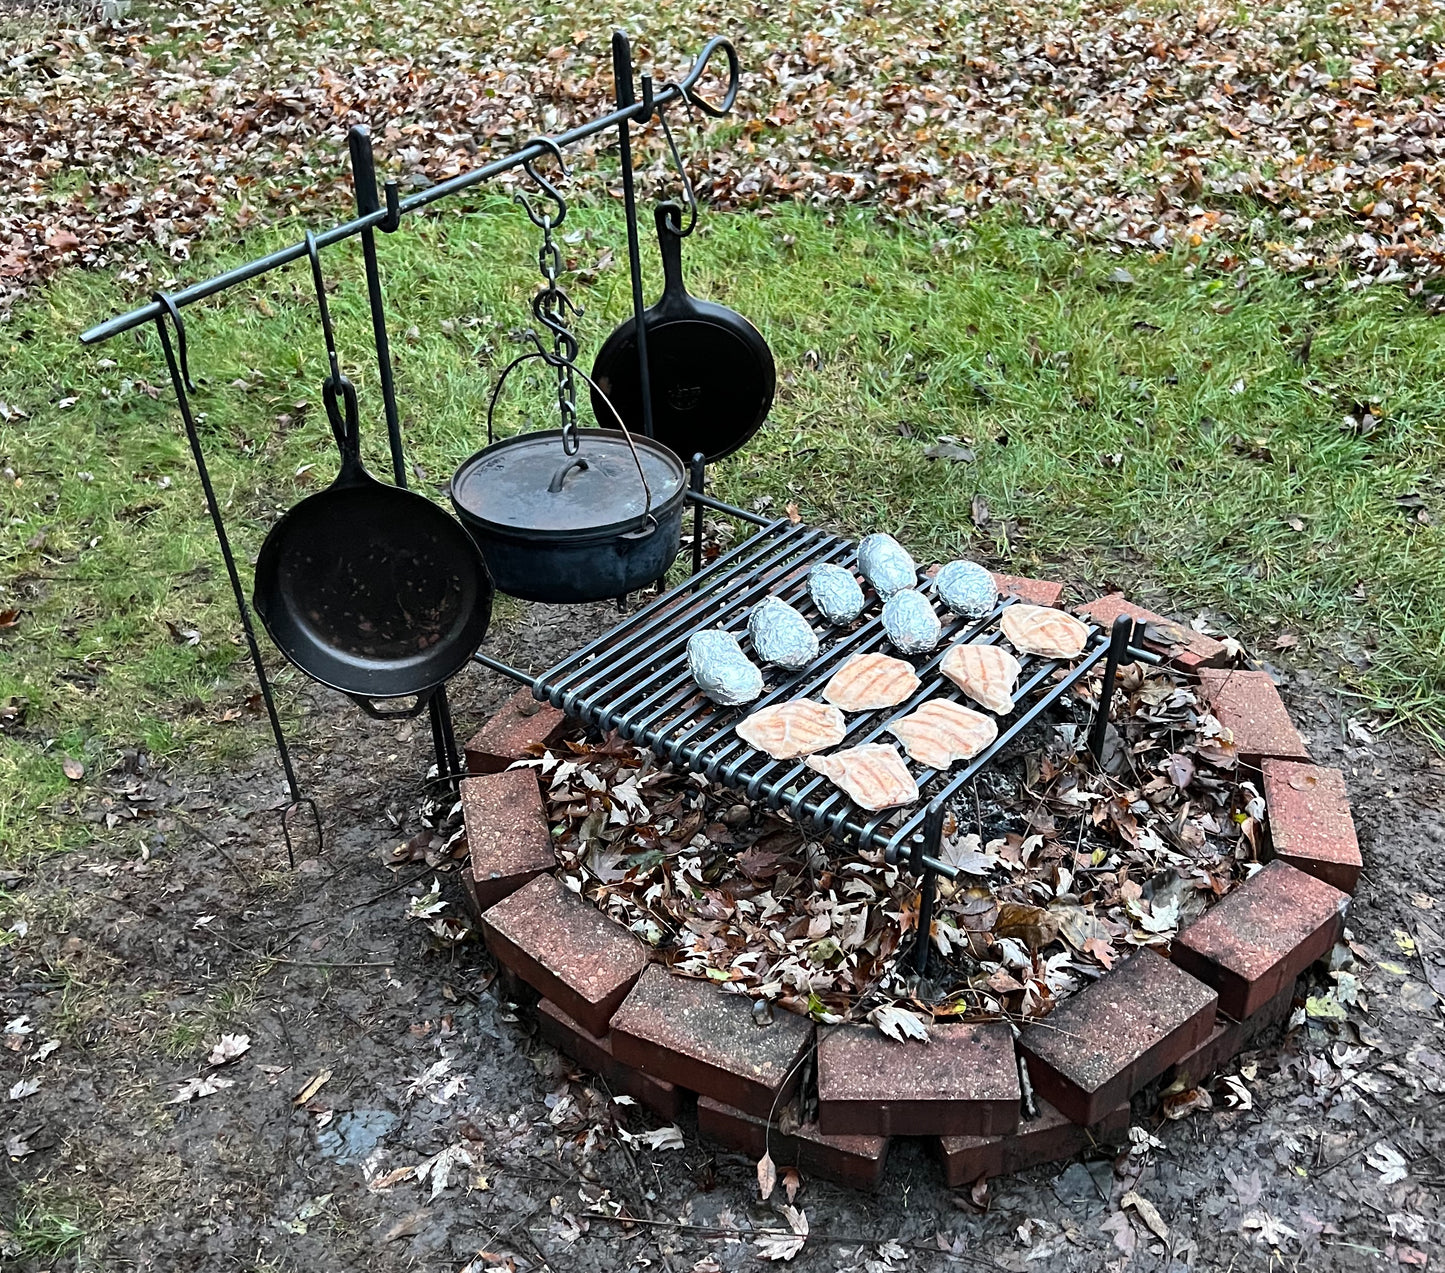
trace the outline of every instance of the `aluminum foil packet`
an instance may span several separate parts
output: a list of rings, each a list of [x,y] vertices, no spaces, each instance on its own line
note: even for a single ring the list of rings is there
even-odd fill
[[[753,608],[748,621],[748,631],[755,655],[764,664],[775,664],[791,671],[801,670],[818,657],[819,641],[806,619],[795,608],[778,598],[769,596]]]
[[[900,589],[889,597],[882,610],[882,623],[887,637],[898,652],[908,654],[925,654],[936,647],[941,633],[941,623],[928,599],[915,589]]]
[[[857,559],[860,570],[879,595],[885,598],[902,589],[916,587],[917,571],[913,559],[897,540],[885,533],[875,533],[864,538],[858,548]]]
[[[689,670],[700,690],[716,703],[729,706],[752,702],[763,690],[763,674],[744,654],[737,640],[731,633],[718,629],[695,632],[688,640],[687,651]]]
[[[847,624],[856,619],[864,608],[865,598],[858,581],[849,569],[833,563],[818,563],[811,568],[807,577],[811,598],[824,618],[832,624]]]
[[[943,565],[935,577],[935,591],[940,600],[948,610],[960,616],[978,618],[988,615],[998,603],[999,591],[990,573],[980,565],[972,561],[956,560]]]

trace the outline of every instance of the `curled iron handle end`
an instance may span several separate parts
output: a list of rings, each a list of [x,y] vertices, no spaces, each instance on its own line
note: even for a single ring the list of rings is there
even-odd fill
[[[193,394],[198,393],[197,386],[193,383],[189,369],[186,330],[178,307],[170,294],[159,290],[152,293],[151,298],[154,302],[162,306],[166,315],[174,326],[177,339],[177,350],[181,380],[187,392]],[[157,316],[157,323],[161,330],[163,341],[165,340],[165,331],[162,318]]]
[[[740,72],[738,56],[732,42],[720,36],[708,41],[687,74],[677,85],[686,100],[710,117],[719,118],[730,113],[735,103],[739,89]],[[715,105],[695,91],[695,85],[705,72],[708,62],[718,50],[722,50],[728,63],[726,90],[721,102]]]

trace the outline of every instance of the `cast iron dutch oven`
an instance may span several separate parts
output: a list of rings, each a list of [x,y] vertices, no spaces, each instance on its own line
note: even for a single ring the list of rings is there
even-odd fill
[[[654,583],[665,575],[679,551],[686,482],[682,462],[666,447],[622,429],[575,429],[576,453],[566,455],[563,429],[537,431],[493,442],[490,410],[487,447],[462,463],[451,480],[451,499],[459,517],[475,538],[498,589],[525,600],[568,603],[616,598]]]
[[[258,557],[253,601],[272,639],[285,656],[310,677],[351,697],[369,714],[378,718],[413,716],[424,710],[433,693],[468,662],[487,632],[494,591],[480,552],[467,531],[443,510],[420,494],[378,482],[367,473],[360,460],[356,391],[339,372],[324,383],[325,409],[342,456],[339,475],[330,487],[299,502],[271,528]],[[402,710],[378,708],[372,700],[416,696],[419,701]]]
[[[702,453],[710,463],[732,453],[752,437],[765,421],[775,393],[775,363],[764,337],[746,318],[727,307],[690,297],[683,282],[681,256],[681,210],[676,203],[661,203],[655,213],[665,284],[660,299],[644,312],[654,437],[681,457]],[[641,399],[635,321],[629,318],[606,340],[593,366],[592,408],[599,423],[609,424],[608,398],[633,432],[642,433]]]

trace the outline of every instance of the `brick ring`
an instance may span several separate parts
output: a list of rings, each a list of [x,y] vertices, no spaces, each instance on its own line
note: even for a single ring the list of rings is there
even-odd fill
[[[821,1026],[784,1010],[760,1029],[749,999],[667,972],[632,934],[555,879],[556,860],[536,770],[506,766],[560,740],[569,722],[520,690],[469,743],[462,797],[471,860],[463,876],[489,948],[514,992],[536,991],[541,1035],[609,1085],[672,1120],[695,1099],[699,1134],[757,1158],[767,1149],[777,1164],[857,1187],[876,1188],[882,1181],[890,1137],[927,1135],[935,1144],[950,1187],[1067,1158],[1096,1144],[1119,1141],[1130,1126],[1130,1100],[1151,1083],[1204,1080],[1290,1013],[1296,979],[1336,943],[1363,865],[1341,770],[1316,766],[1267,673],[1228,669],[1224,644],[1110,594],[1077,610],[1105,627],[1122,613],[1140,621],[1143,643],[1176,669],[1198,678],[1201,695],[1235,744],[1242,766],[1262,775],[1271,861],[1180,933],[1165,956],[1145,947],[1017,1034],[1005,1023],[934,1025],[930,1045],[893,1042],[868,1025]],[[816,1073],[817,1120],[799,1127],[792,1102],[810,1067]],[[1060,585],[1009,579],[1015,590],[1045,605],[1057,602]],[[1025,1074],[1037,1115],[1025,1117]]]

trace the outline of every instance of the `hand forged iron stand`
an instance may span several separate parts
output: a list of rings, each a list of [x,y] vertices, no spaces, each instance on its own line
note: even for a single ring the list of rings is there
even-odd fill
[[[1086,741],[1097,762],[1102,756],[1115,675],[1122,659],[1159,660],[1133,644],[1133,621],[1121,616],[1107,635],[1094,627],[1080,661],[1026,658],[1015,708],[992,745],[960,769],[943,775],[911,765],[927,804],[871,815],[799,762],[776,761],[740,743],[733,728],[740,714],[700,699],[686,669],[686,637],[705,625],[741,632],[752,604],[773,594],[810,613],[805,574],[816,561],[851,561],[857,545],[821,529],[758,516],[704,495],[705,461],[701,453],[691,458],[688,498],[693,504],[692,576],[554,667],[536,676],[477,651],[472,661],[530,686],[534,694],[601,731],[614,731],[670,762],[732,787],[826,836],[878,851],[922,877],[914,963],[921,973],[926,965],[937,877],[960,874],[941,851],[947,802],[1044,713],[1103,661],[1103,688]],[[658,117],[681,170],[663,110],[678,102],[714,117],[730,112],[738,91],[738,62],[731,44],[718,37],[707,43],[683,80],[655,89],[646,75],[637,96],[629,39],[617,31],[612,38],[616,109],[554,138],[538,137],[520,150],[401,199],[394,180],[378,195],[370,136],[366,127],[351,128],[348,140],[357,216],[307,238],[319,249],[359,236],[394,483],[404,489],[407,480],[375,233],[395,233],[406,215],[520,166],[533,175],[535,162],[608,130],[617,130],[644,433],[653,436],[631,129]],[[181,309],[309,256],[304,240],[170,295],[156,293],[150,304],[93,327],[80,337],[87,346],[154,322],[230,583],[290,794],[281,824],[292,860],[291,816],[304,805],[321,831],[319,810],[299,789],[246,597],[190,405],[191,381]],[[954,640],[994,641],[1004,602],[982,619],[952,619],[937,649],[918,669],[920,690],[897,709],[852,714],[845,743],[855,746],[881,739],[889,722],[930,698],[962,696],[939,670],[943,650]],[[881,648],[885,638],[878,615],[831,643],[812,664],[767,691],[754,708],[816,693],[847,657]],[[463,774],[444,686],[428,702],[438,776],[453,785]],[[703,516],[710,509],[759,528],[750,538],[703,569]],[[703,98],[695,87],[719,50],[727,58],[726,93],[716,105]]]

